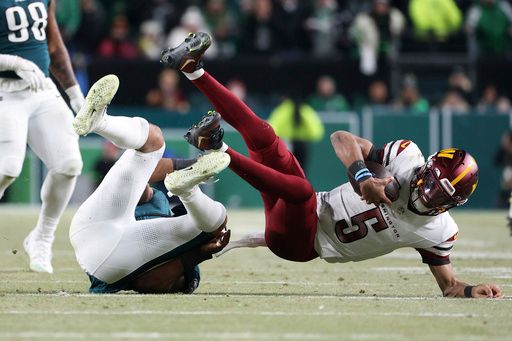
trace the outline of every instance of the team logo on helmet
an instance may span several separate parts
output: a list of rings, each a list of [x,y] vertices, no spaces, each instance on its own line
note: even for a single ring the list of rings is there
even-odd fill
[[[478,167],[476,161],[470,154],[463,150],[454,148],[444,149],[429,157],[425,165],[418,169],[415,177],[411,182],[411,193],[409,203],[410,209],[416,213],[422,215],[436,215],[456,206],[459,206],[465,203],[470,195],[475,191],[478,181]]]

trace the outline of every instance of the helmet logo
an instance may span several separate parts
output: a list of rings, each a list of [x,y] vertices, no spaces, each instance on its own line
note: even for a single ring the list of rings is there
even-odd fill
[[[457,149],[455,148],[447,148],[449,149],[444,149],[438,152],[436,156],[439,157],[443,157],[451,159],[453,159],[455,153]]]

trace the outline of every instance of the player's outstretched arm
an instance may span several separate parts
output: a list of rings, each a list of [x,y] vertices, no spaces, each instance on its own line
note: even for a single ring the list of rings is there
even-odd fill
[[[446,264],[444,265],[429,265],[431,271],[445,297],[490,298],[499,298],[503,296],[501,288],[493,284],[485,284],[471,285],[460,281],[455,278],[453,268],[451,264]]]
[[[359,160],[366,160],[373,145],[369,140],[359,137],[349,132],[345,131],[337,131],[332,133],[330,137],[332,145],[338,157],[348,169],[353,162]]]
[[[382,203],[391,204],[385,193],[385,188],[388,183],[394,179],[392,177],[381,179],[373,177],[366,167],[364,160],[367,160],[372,149],[373,145],[370,141],[346,131],[337,131],[330,135],[331,142],[337,156],[342,162],[350,173],[354,176],[359,183],[361,191],[361,197],[369,203],[377,204]]]
[[[84,97],[80,89],[74,74],[68,52],[61,37],[55,14],[55,1],[51,1],[49,5],[48,24],[46,29],[49,53],[51,61],[50,64],[50,69],[52,74],[57,80],[65,91],[69,98],[72,109],[77,113],[84,103]]]
[[[263,247],[267,246],[265,238],[264,232],[255,232],[246,235],[239,239],[240,240],[230,241],[227,246],[220,251],[214,254],[216,258],[231,250],[235,248],[246,248]]]
[[[168,158],[162,158],[158,163],[150,178],[148,182],[151,183],[165,180],[167,174],[174,172],[172,171],[183,169],[188,167],[197,161],[197,158],[188,159]]]

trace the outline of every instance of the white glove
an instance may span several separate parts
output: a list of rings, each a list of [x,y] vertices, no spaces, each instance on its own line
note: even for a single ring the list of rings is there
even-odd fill
[[[66,89],[65,91],[68,97],[69,97],[70,105],[73,111],[77,114],[84,104],[85,99],[78,84],[76,84]]]
[[[13,71],[22,79],[28,83],[30,90],[36,92],[44,89],[46,82],[46,77],[37,65],[30,61],[20,57],[16,57],[16,62],[14,66]]]

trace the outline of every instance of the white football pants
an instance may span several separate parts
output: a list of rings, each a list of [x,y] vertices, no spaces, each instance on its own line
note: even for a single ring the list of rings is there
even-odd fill
[[[70,239],[80,265],[86,272],[107,283],[113,283],[128,275],[143,265],[191,240],[202,232],[214,232],[226,219],[226,210],[223,205],[209,198],[196,187],[189,196],[183,199],[183,203],[189,213],[184,216],[136,221],[134,213],[137,204],[153,171],[163,154],[165,146],[159,150],[148,154],[132,150],[127,150],[108,173],[96,191],[83,203],[74,216],[70,229]]]

